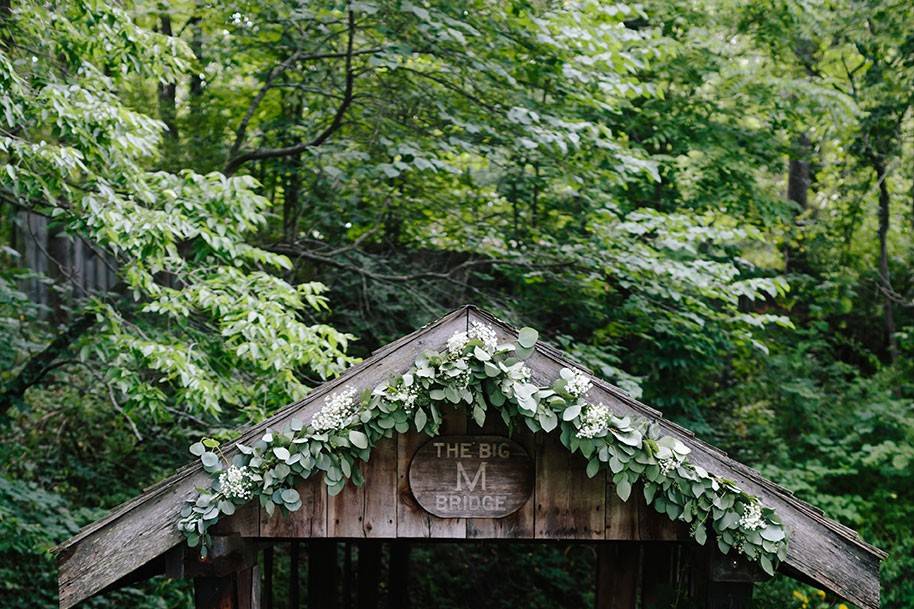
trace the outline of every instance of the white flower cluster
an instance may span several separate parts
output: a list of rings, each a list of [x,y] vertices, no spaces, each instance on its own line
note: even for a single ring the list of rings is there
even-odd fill
[[[233,25],[238,26],[249,28],[253,26],[253,23],[249,17],[239,12],[236,12],[231,15],[231,21]]]
[[[471,327],[469,334],[469,339],[480,339],[483,343],[486,351],[493,352],[498,346],[498,341],[496,333],[491,325],[473,321]]]
[[[659,459],[659,468],[661,473],[665,476],[671,472],[677,469],[682,463],[682,459],[680,458],[674,453],[674,456],[666,459]]]
[[[579,370],[573,368],[571,377],[567,382],[565,386],[565,390],[574,397],[580,397],[586,394],[592,387],[592,383],[587,375]]]
[[[455,356],[460,355],[470,339],[466,332],[460,331],[453,334],[447,341],[447,349],[450,355]]]
[[[745,507],[742,515],[739,521],[739,526],[744,529],[749,530],[757,530],[765,527],[766,525],[761,512],[761,504],[758,502],[752,502]]]
[[[402,385],[396,389],[386,387],[383,393],[383,397],[390,402],[398,402],[406,412],[411,412],[415,406],[415,402],[418,396],[418,391],[415,385],[407,387]]]
[[[246,501],[252,498],[255,482],[247,468],[231,465],[219,475],[219,481],[220,489],[226,498],[242,501]]]
[[[602,434],[606,431],[611,415],[610,409],[602,403],[596,404],[587,404],[580,415],[580,420],[581,424],[576,434],[578,438],[593,438]]]
[[[320,433],[333,430],[339,430],[346,426],[358,412],[357,390],[353,387],[347,387],[346,389],[325,398],[324,405],[312,420],[311,426],[315,432]]]

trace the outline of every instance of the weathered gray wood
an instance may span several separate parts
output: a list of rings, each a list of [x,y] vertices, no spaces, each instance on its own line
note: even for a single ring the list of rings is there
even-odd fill
[[[517,511],[505,517],[496,519],[489,518],[467,519],[467,538],[512,539],[532,539],[535,535],[535,503],[532,494]],[[508,435],[508,429],[501,417],[496,411],[492,410],[481,428],[468,420],[468,426],[471,433],[483,433],[504,436]],[[535,453],[536,449],[533,434],[524,428],[516,431],[511,438],[520,444],[535,461]]]
[[[409,481],[409,468],[413,455],[428,439],[427,435],[409,432],[400,436],[398,440],[398,491],[397,514],[397,536],[401,538],[465,538],[467,527],[465,518],[440,518],[425,511],[415,500],[411,491]],[[447,409],[443,415],[443,420],[439,431],[443,435],[456,435],[465,433],[467,427],[466,416],[453,409]]]
[[[60,608],[65,609],[99,591],[134,569],[180,543],[182,539],[175,526],[183,500],[192,495],[196,487],[208,485],[209,476],[195,463],[136,498],[116,508],[105,517],[82,530],[58,549]],[[334,381],[329,382],[316,389],[305,399],[289,406],[262,424],[253,427],[241,436],[240,441],[246,442],[258,437],[269,427],[283,427],[294,417],[309,420],[322,407],[324,397],[343,386],[372,387],[392,374],[405,371],[423,350],[441,348],[455,331],[466,329],[466,309],[462,308],[387,346]],[[233,450],[226,453],[231,457]]]
[[[256,566],[252,566],[238,572],[222,576],[209,576],[194,578],[194,597],[195,609],[258,609],[259,574]]]
[[[593,478],[588,478],[585,472],[586,462],[580,454],[572,454],[563,447],[557,436],[539,434],[537,439],[535,498],[536,505],[535,522],[535,538],[540,539],[603,539],[605,526],[605,474],[602,470]]]
[[[329,498],[328,536],[351,538],[391,538],[396,536],[398,456],[397,449],[397,435],[392,438],[384,439],[374,447],[368,462],[360,465],[366,482],[360,488],[348,483],[339,495]]]
[[[256,502],[252,502],[238,508],[235,513],[231,517],[223,518],[211,529],[211,533],[215,535],[237,535],[243,537],[258,537],[260,534],[260,507]]]
[[[872,609],[879,608],[879,565],[886,553],[863,542],[852,530],[826,518],[819,512],[784,489],[765,479],[756,471],[727,457],[725,453],[695,438],[693,434],[672,422],[661,419],[661,413],[631,398],[618,389],[594,377],[594,387],[588,396],[591,401],[603,401],[617,414],[643,416],[657,422],[663,431],[679,439],[692,449],[692,461],[712,472],[735,481],[745,490],[760,497],[776,510],[790,533],[787,565],[818,582],[831,591],[857,604]],[[547,344],[539,344],[528,362],[534,372],[534,378],[540,381],[555,378],[562,367],[575,365],[583,370],[587,369],[570,361],[559,351]],[[471,307],[469,314],[470,321],[489,322],[505,335],[516,335],[510,326],[485,312]]]
[[[635,609],[637,600],[636,591],[639,567],[639,544],[628,542],[606,542],[597,544],[596,609]]]
[[[443,518],[501,518],[516,512],[527,501],[532,491],[533,466],[530,457],[522,446],[506,437],[483,435],[465,436],[439,436],[428,441],[414,453],[409,469],[410,488],[416,501],[428,512]]]
[[[285,513],[277,508],[272,516],[268,515],[264,509],[260,509],[260,527],[259,536],[267,538],[310,538],[323,537],[327,536],[328,495],[327,488],[321,477],[316,475],[295,485],[302,502],[302,507],[294,513]]]

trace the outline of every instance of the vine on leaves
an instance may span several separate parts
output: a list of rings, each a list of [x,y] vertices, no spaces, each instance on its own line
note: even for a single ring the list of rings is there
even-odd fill
[[[437,435],[443,406],[462,408],[481,426],[490,412],[497,411],[512,432],[520,420],[533,432],[559,430],[563,446],[587,458],[586,473],[593,478],[601,469],[608,469],[618,496],[627,501],[636,482],[641,482],[645,501],[672,520],[689,523],[692,537],[703,546],[711,527],[721,552],[739,551],[773,575],[778,563],[787,557],[787,532],[773,511],[730,481],[717,476],[690,462],[690,449],[674,437],[660,435],[658,426],[644,419],[616,416],[607,405],[587,401],[592,382],[584,372],[566,367],[548,388],[531,383],[531,371],[524,362],[536,346],[537,332],[530,328],[521,329],[516,344],[500,344],[492,327],[474,322],[469,331],[452,334],[444,351],[423,353],[408,371],[361,393],[349,386],[325,398],[323,406],[308,426],[295,419],[283,431],[269,430],[252,446],[236,443],[237,452],[229,462],[213,439],[196,443],[189,448],[212,477],[212,483],[184,505],[178,526],[190,546],[199,546],[205,556],[210,539],[207,531],[224,515],[232,515],[237,507],[256,497],[269,515],[278,509],[293,513],[302,505],[294,483],[321,472],[332,496],[340,492],[348,479],[358,486],[365,481],[356,463],[368,460],[370,450],[380,439],[411,430]]]

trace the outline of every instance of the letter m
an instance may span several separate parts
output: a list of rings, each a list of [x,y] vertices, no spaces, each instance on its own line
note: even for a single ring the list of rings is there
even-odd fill
[[[462,491],[464,483],[468,491],[473,492],[477,484],[481,482],[481,490],[486,490],[486,470],[487,462],[481,463],[474,476],[471,480],[462,462],[457,461],[457,485],[455,491]]]

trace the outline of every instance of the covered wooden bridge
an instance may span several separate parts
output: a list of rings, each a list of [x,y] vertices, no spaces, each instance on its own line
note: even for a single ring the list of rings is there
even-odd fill
[[[702,546],[691,540],[687,526],[658,513],[636,490],[626,502],[620,500],[606,471],[589,478],[583,457],[568,452],[554,434],[517,429],[509,439],[500,418],[488,416],[482,428],[460,410],[450,408],[435,439],[411,430],[380,441],[361,468],[366,483],[360,487],[349,484],[332,497],[318,475],[296,486],[302,507],[292,514],[268,513],[254,501],[215,525],[209,556],[201,561],[198,549],[188,548],[176,526],[183,503],[210,482],[210,475],[196,462],[93,523],[58,548],[60,608],[67,609],[103,591],[158,575],[193,579],[197,609],[273,609],[274,546],[289,544],[290,574],[288,578],[290,607],[337,607],[337,542],[342,539],[358,547],[358,607],[377,607],[377,583],[382,543],[389,551],[389,607],[404,607],[409,544],[422,540],[524,540],[547,543],[562,539],[593,543],[597,554],[597,609],[628,609],[656,606],[658,589],[674,585],[692,599],[692,605],[718,609],[746,607],[754,583],[766,575],[734,550],[724,556],[712,539]],[[592,378],[588,396],[619,414],[646,417],[690,449],[694,464],[734,483],[775,509],[790,537],[787,556],[778,569],[786,575],[822,588],[867,609],[879,608],[879,569],[884,553],[862,541],[854,531],[824,517],[822,513],[672,422],[598,378]],[[454,332],[467,331],[473,322],[490,324],[503,340],[517,338],[514,328],[469,305],[382,348],[340,378],[320,386],[306,398],[242,434],[239,442],[253,442],[269,429],[279,429],[296,419],[311,421],[326,397],[343,387],[372,388],[394,374],[403,374],[423,352],[443,349]],[[534,379],[554,379],[564,367],[582,368],[548,345],[537,344],[527,362]],[[307,577],[299,573],[307,560]]]

